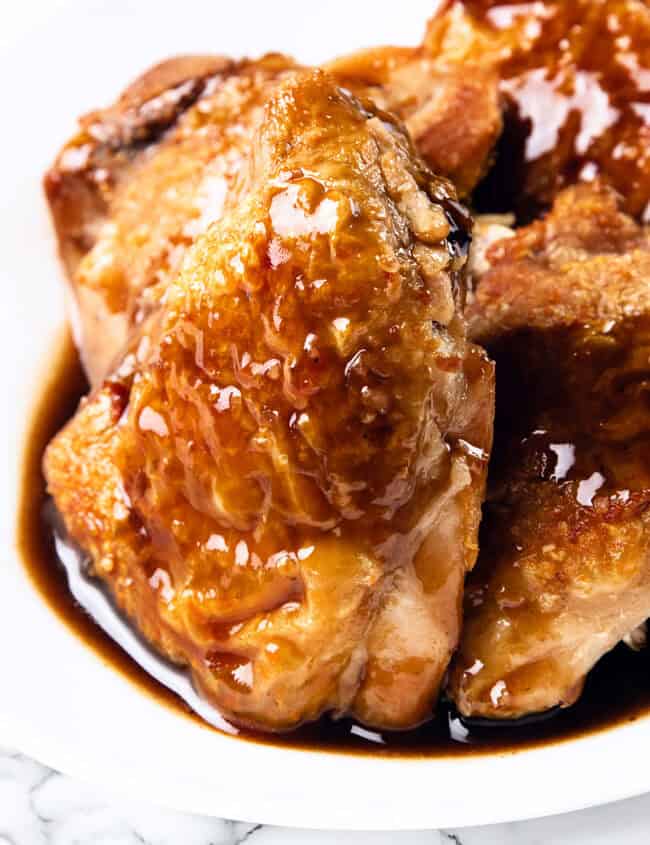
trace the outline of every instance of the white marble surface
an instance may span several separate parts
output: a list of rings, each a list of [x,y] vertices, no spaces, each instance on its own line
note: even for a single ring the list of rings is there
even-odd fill
[[[135,801],[126,801],[65,777],[13,751],[0,749],[0,845],[163,845],[287,845],[463,845],[605,845],[646,845],[650,840],[650,795],[559,817],[489,827],[400,833],[354,833],[298,830],[247,824],[212,818],[184,815]]]

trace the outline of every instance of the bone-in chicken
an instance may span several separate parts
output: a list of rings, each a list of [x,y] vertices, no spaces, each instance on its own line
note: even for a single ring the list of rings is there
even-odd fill
[[[292,71],[265,96],[250,82],[257,107],[250,116],[251,155],[236,158],[237,201],[228,202],[220,220],[194,236],[178,265],[167,253],[161,268],[157,307],[143,312],[116,364],[46,451],[47,483],[70,535],[88,555],[91,571],[109,585],[117,601],[151,643],[175,661],[189,666],[203,693],[236,723],[282,731],[326,712],[350,713],[369,725],[407,728],[430,716],[449,659],[457,644],[463,579],[476,557],[478,524],[492,425],[492,369],[483,352],[468,342],[462,314],[468,221],[450,184],[434,176],[418,158],[401,126],[367,100],[362,104],[321,71]],[[175,216],[173,194],[161,210],[151,204],[143,177],[129,200],[144,227],[163,225],[155,218]],[[201,111],[201,100],[180,121],[214,132],[214,104]],[[158,179],[155,156],[124,165]],[[135,266],[153,259],[137,250],[137,231],[132,231]],[[270,73],[284,75],[286,64],[274,59]],[[228,84],[217,80],[217,99]],[[176,184],[163,172],[169,191]],[[184,208],[177,223],[188,223]],[[198,211],[190,219],[201,228]]]
[[[514,718],[573,703],[581,692],[586,675],[599,658],[650,616],[650,233],[619,210],[616,196],[604,187],[582,186],[561,192],[548,218],[495,243],[486,252],[487,271],[480,279],[470,314],[472,333],[495,357],[499,379],[495,446],[479,562],[467,585],[462,643],[450,675],[449,691],[462,715],[475,717]]]
[[[126,90],[114,106],[83,117],[78,135],[62,150],[45,183],[70,286],[77,341],[92,384],[98,383],[124,345],[131,330],[152,310],[196,236],[238,199],[243,163],[249,154],[259,112],[270,92],[297,66],[288,58],[271,54],[258,61],[235,62],[221,57],[180,57],[153,68]],[[483,172],[501,128],[496,75],[483,65],[468,73],[468,67],[427,53],[421,48],[386,48],[332,63],[332,68],[345,85],[405,120],[419,150],[433,171],[453,178],[466,194]]]

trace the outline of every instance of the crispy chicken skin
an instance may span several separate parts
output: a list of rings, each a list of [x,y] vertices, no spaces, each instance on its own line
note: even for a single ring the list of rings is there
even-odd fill
[[[433,176],[416,155],[402,127],[370,102],[358,102],[321,71],[293,72],[272,90],[251,121],[252,151],[237,173],[237,200],[185,250],[180,266],[168,269],[159,307],[144,315],[113,373],[99,385],[46,451],[45,470],[49,488],[71,536],[89,556],[91,571],[109,585],[117,601],[150,642],[175,661],[189,665],[198,686],[223,713],[239,723],[269,730],[286,730],[326,712],[349,713],[372,726],[407,728],[429,717],[458,635],[463,578],[475,561],[480,507],[491,440],[493,372],[483,352],[467,341],[463,316],[466,219],[450,184]]]
[[[573,703],[581,692],[586,675],[598,659],[650,615],[650,232],[619,211],[618,198],[605,187],[581,186],[560,193],[548,218],[492,245],[487,252],[488,271],[481,278],[470,310],[471,332],[494,356],[499,377],[495,444],[479,562],[466,587],[463,639],[450,675],[448,690],[463,716],[510,719]]]
[[[430,22],[423,51],[446,57],[446,62],[468,67],[472,76],[484,65],[497,73],[505,124],[495,164],[481,190],[481,203],[492,211],[516,211],[526,219],[550,205],[558,192],[568,185],[600,177],[622,194],[624,211],[650,222],[650,89],[647,82],[650,65],[650,8],[645,0],[539,0],[525,4],[517,0],[446,0]]]

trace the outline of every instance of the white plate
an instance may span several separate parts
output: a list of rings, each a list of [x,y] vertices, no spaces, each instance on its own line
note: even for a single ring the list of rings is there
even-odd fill
[[[533,751],[465,759],[398,759],[345,756],[257,745],[222,736],[159,705],[102,662],[58,620],[29,583],[15,548],[15,517],[19,472],[27,421],[64,316],[52,235],[40,191],[40,176],[82,111],[110,101],[124,84],[156,60],[174,53],[197,51],[255,55],[269,49],[281,49],[309,62],[374,43],[416,41],[433,3],[429,0],[405,3],[343,0],[315,3],[272,0],[225,3],[191,0],[166,5],[160,0],[87,0],[75,3],[23,1],[3,6],[13,18],[0,22],[0,75],[3,85],[0,149],[0,394],[3,398],[0,438],[7,450],[0,477],[0,526],[3,557],[0,572],[0,743],[10,744],[63,771],[113,789],[179,809],[265,823],[327,828],[400,829],[481,824],[560,812],[634,795],[650,789],[650,771],[643,748],[650,748],[650,721],[646,719],[602,734]]]

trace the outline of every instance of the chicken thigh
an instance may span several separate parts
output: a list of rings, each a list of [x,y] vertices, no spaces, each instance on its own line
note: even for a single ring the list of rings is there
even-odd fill
[[[650,233],[619,210],[617,196],[599,186],[579,186],[560,193],[548,218],[493,244],[486,252],[487,271],[480,279],[470,314],[472,335],[485,344],[495,359],[499,377],[495,445],[478,564],[466,587],[463,639],[451,671],[448,690],[462,715],[474,717],[515,718],[574,703],[580,694],[586,676],[597,660],[650,615]]]
[[[166,285],[177,270],[188,247],[205,228],[238,200],[243,163],[249,154],[259,112],[269,93],[297,67],[290,59],[276,54],[254,61],[234,61],[218,56],[179,57],[152,68],[130,86],[113,106],[84,116],[78,134],[64,147],[44,181],[70,286],[70,301],[76,340],[92,384],[98,383],[124,345],[131,330],[156,306]],[[342,84],[405,120],[420,152],[434,172],[451,177],[466,194],[483,173],[501,128],[496,75],[483,64],[468,74],[467,67],[420,48],[384,48],[333,62],[329,68]]]
[[[221,218],[196,235],[179,260],[165,258],[157,308],[142,312],[114,366],[46,451],[45,470],[49,488],[71,538],[87,553],[90,573],[107,583],[119,605],[156,649],[191,670],[196,683],[210,701],[235,722],[273,731],[290,729],[325,712],[348,713],[375,727],[409,728],[430,716],[449,658],[457,645],[463,579],[476,558],[478,525],[492,428],[493,372],[483,352],[467,341],[463,312],[468,219],[449,183],[434,176],[416,155],[402,127],[370,102],[357,100],[321,71],[293,71],[270,89],[250,114],[251,153],[237,163],[237,201],[226,201]],[[212,128],[212,106],[201,116],[200,101],[190,119]],[[156,155],[126,166],[153,168]],[[284,74],[282,61],[273,58],[272,74]]]

